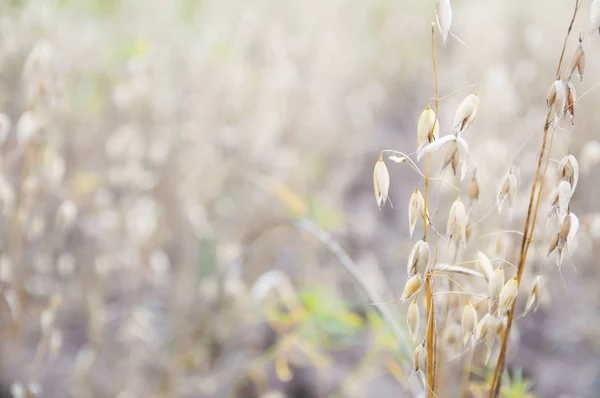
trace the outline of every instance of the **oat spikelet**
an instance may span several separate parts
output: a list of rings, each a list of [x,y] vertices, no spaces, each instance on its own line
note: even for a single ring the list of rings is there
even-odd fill
[[[567,86],[564,81],[560,80],[556,80],[552,85],[549,91],[547,98],[547,102],[548,108],[553,110],[556,120],[560,120],[564,114],[567,103],[568,97]]]
[[[418,218],[421,217],[425,220],[424,213],[424,208],[425,204],[424,199],[417,187],[410,198],[409,202],[408,215],[410,236],[412,237]]]
[[[454,202],[451,208],[447,224],[447,234],[450,241],[454,240],[457,245],[460,240],[464,244],[466,241],[466,234],[467,216],[465,207],[459,196]]]
[[[583,48],[582,41],[583,39],[582,34],[580,34],[579,43],[573,55],[569,69],[569,73],[568,80],[570,81],[572,76],[575,71],[577,71],[578,78],[583,82],[583,76],[585,69],[585,52]]]
[[[460,136],[472,122],[476,116],[480,103],[477,90],[476,92],[467,96],[459,105],[456,111],[453,123],[453,130],[456,135]]]
[[[572,212],[566,215],[561,223],[559,232],[552,237],[547,255],[548,257],[555,249],[558,251],[557,264],[560,268],[562,264],[564,250],[568,250],[569,245],[571,242],[579,227],[579,220]]]
[[[468,144],[463,138],[459,137],[455,137],[455,139],[449,141],[449,145],[445,154],[444,163],[442,169],[445,169],[449,165],[451,165],[454,175],[460,174],[461,181],[465,179],[467,168]]]
[[[571,212],[569,213],[570,223],[571,224],[570,229],[567,238],[566,246],[569,248],[573,247],[573,243],[576,235],[578,231],[580,224],[578,217],[573,213]]]
[[[541,275],[537,275],[535,279],[532,287],[529,293],[525,311],[525,314],[529,313],[532,309],[535,312],[539,307],[544,285],[543,279]]]
[[[506,314],[511,308],[513,304],[516,299],[518,292],[518,283],[516,278],[512,278],[504,285],[501,291],[500,295],[499,306],[499,310],[500,314]]]
[[[428,104],[425,109],[421,114],[418,121],[417,134],[417,152],[426,144],[438,139],[439,137],[439,121],[436,120],[436,114]]]
[[[492,350],[496,335],[495,332],[495,318],[487,312],[481,319],[478,323],[476,330],[476,342],[485,342],[486,350],[485,363],[487,363],[491,355]]]
[[[427,368],[427,351],[425,346],[425,342],[421,343],[415,349],[413,355],[413,368],[415,372],[419,374],[422,380],[423,385],[427,385],[426,383],[425,376]]]
[[[388,198],[390,183],[390,178],[388,170],[380,155],[379,159],[376,164],[374,168],[374,185],[375,197],[379,208],[382,209],[389,197]]]
[[[461,324],[462,328],[462,335],[463,343],[465,346],[470,339],[474,343],[476,324],[477,326],[477,313],[473,305],[468,301],[467,304],[463,307],[462,316],[462,320]]]
[[[565,113],[570,114],[571,118],[571,122],[574,127],[575,121],[575,113],[576,91],[574,86],[569,80],[566,84],[567,90],[567,100],[565,108]]]
[[[407,313],[407,323],[410,335],[413,341],[417,341],[420,319],[418,304],[416,299],[414,299],[409,306]]]
[[[574,192],[578,182],[579,176],[579,164],[576,158],[572,155],[567,155],[562,158],[557,168],[557,176],[559,180],[564,180],[570,183],[571,187],[571,192]]]
[[[590,14],[591,32],[594,33],[599,32],[600,34],[600,0],[593,0],[590,7]]]
[[[496,202],[497,208],[499,213],[501,214],[504,202],[508,199],[509,209],[509,216],[512,216],[512,211],[514,207],[516,199],[517,191],[517,179],[512,169],[505,175],[505,176],[501,183]]]
[[[494,272],[492,263],[489,259],[483,252],[479,251],[478,251],[476,255],[477,260],[476,265],[480,272],[485,276],[486,280],[490,280]]]
[[[440,33],[442,37],[444,49],[447,45],[447,39],[451,24],[452,20],[452,9],[450,4],[450,0],[437,0],[436,7],[436,17],[437,23]]]
[[[405,302],[413,296],[419,291],[422,284],[420,276],[416,274],[409,279],[406,283],[405,287],[400,299],[401,302]]]
[[[421,240],[414,245],[409,255],[407,266],[407,271],[409,276],[412,276],[416,274],[423,278],[426,273],[429,269],[430,249],[428,242]]]
[[[572,189],[571,185],[568,181],[564,180],[557,186],[557,196],[558,198],[557,207],[559,222],[562,223],[568,211],[571,197],[572,193]]]
[[[505,279],[503,269],[500,265],[493,273],[490,278],[488,282],[488,288],[489,304],[490,312],[495,311],[499,301],[502,289],[504,285]]]

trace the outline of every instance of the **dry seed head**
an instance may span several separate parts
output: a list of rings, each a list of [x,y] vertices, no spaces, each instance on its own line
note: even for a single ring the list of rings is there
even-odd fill
[[[425,347],[423,342],[423,344],[420,344],[415,348],[413,356],[413,368],[415,372],[424,371],[426,370],[426,363],[427,355]]]
[[[491,317],[490,313],[486,313],[479,321],[476,328],[476,334],[475,332],[476,341],[482,341],[487,336],[490,329],[489,325]]]
[[[477,267],[481,273],[485,276],[488,281],[490,280],[494,272],[492,263],[489,259],[483,252],[479,251],[478,251],[476,255],[477,257],[477,261],[476,263]]]
[[[585,53],[582,44],[582,40],[583,38],[581,34],[579,38],[579,43],[573,55],[569,69],[569,75],[568,80],[570,80],[574,72],[577,71],[578,78],[583,82],[583,76],[585,68]]]
[[[457,135],[461,135],[472,122],[476,116],[480,103],[479,96],[478,98],[477,92],[467,96],[459,105],[456,111],[453,124],[453,130]]]
[[[424,208],[425,204],[424,199],[417,187],[410,198],[409,202],[408,215],[410,236],[412,237],[417,221],[420,216],[424,218]]]
[[[570,233],[571,227],[571,217],[569,213],[564,219],[560,226],[560,230],[558,234],[559,236],[559,240],[558,244],[559,248],[562,248],[567,241],[567,239]]]
[[[547,104],[549,109],[553,109],[555,117],[557,120],[561,119],[564,113],[565,109],[567,105],[567,96],[568,98],[567,86],[564,81],[560,80],[556,80],[552,85],[549,91],[547,99]]]
[[[462,334],[463,344],[466,345],[469,340],[473,338],[474,339],[477,322],[477,313],[473,305],[469,301],[463,308],[462,315],[462,323],[461,321],[462,329]]]
[[[560,182],[557,188],[558,201],[557,206],[559,221],[562,223],[568,212],[571,197],[572,193],[572,189],[571,185],[568,181],[564,180]]]
[[[410,335],[414,342],[417,339],[420,320],[419,308],[416,299],[414,299],[409,306],[407,313],[407,323]]]
[[[568,248],[572,248],[573,246],[573,242],[578,231],[580,223],[578,218],[574,213],[570,212],[569,214],[570,222],[571,226],[567,237],[567,241],[566,243]]]
[[[406,283],[405,287],[400,299],[401,302],[404,302],[409,299],[413,296],[420,290],[421,284],[421,277],[417,274],[408,279]]]
[[[382,209],[385,203],[388,198],[390,183],[390,178],[388,170],[380,155],[379,159],[376,164],[374,170],[374,188],[376,200],[379,208]]]
[[[590,7],[590,16],[591,30],[592,34],[598,32],[600,33],[600,0],[593,0]]]
[[[504,285],[505,279],[503,269],[501,265],[493,272],[488,282],[488,291],[490,311],[495,310],[499,302],[502,289]]]
[[[450,3],[450,0],[437,0],[436,7],[436,17],[437,23],[443,42],[443,46],[446,47],[447,43],[447,39],[451,24],[452,20],[452,11]]]
[[[559,180],[564,180],[568,181],[571,185],[571,189],[572,193],[573,193],[577,185],[579,177],[579,164],[575,156],[571,155],[565,155],[561,160],[558,165],[557,170],[557,176]]]
[[[529,294],[526,306],[525,313],[529,313],[532,309],[534,312],[538,309],[542,295],[544,282],[542,276],[538,275],[535,279],[532,287]]]
[[[439,121],[436,120],[436,114],[428,104],[425,109],[421,114],[418,121],[417,132],[417,152],[426,144],[438,139],[439,137]]]
[[[480,342],[484,341],[486,346],[486,355],[485,364],[489,360],[492,350],[494,342],[496,337],[495,328],[495,318],[491,314],[487,313],[481,319],[477,325],[476,332],[476,341]]]
[[[465,207],[459,196],[454,202],[451,208],[447,224],[447,234],[449,237],[450,241],[455,240],[458,244],[458,241],[462,241],[464,245],[466,238],[466,232],[467,216]]]
[[[504,314],[508,312],[511,308],[516,299],[518,292],[518,282],[516,278],[512,278],[504,285],[502,289],[500,294],[499,307],[500,314]]]
[[[504,202],[508,199],[509,205],[509,214],[514,207],[516,199],[517,191],[517,179],[512,169],[505,175],[505,176],[501,184],[496,203],[499,213],[501,213]]]
[[[442,170],[450,164],[452,165],[455,176],[458,172],[458,169],[461,169],[460,175],[462,181],[466,174],[467,168],[466,164],[469,150],[467,142],[464,139],[453,134],[445,136],[426,145],[417,153],[417,159],[419,162],[424,155],[431,154],[444,147],[443,145],[448,144],[444,157],[444,162]]]
[[[546,256],[548,256],[555,250],[558,245],[560,237],[560,234],[558,233],[554,235],[550,242],[548,251]]]
[[[453,171],[453,175],[456,175],[459,167],[461,158],[460,159],[460,154],[458,146],[455,140],[451,140],[449,144],[444,158],[444,164],[443,168],[447,167],[447,165],[451,165]]]
[[[423,278],[427,271],[429,267],[430,253],[430,248],[428,242],[421,240],[416,243],[411,250],[408,258],[407,269],[408,276],[412,276],[416,274]]]
[[[566,113],[570,114],[571,118],[571,122],[573,126],[574,125],[576,96],[576,91],[574,86],[569,80],[566,84],[567,90],[567,100],[565,108],[565,113]]]

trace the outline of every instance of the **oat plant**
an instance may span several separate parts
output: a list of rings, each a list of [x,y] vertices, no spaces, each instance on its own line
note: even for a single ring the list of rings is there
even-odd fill
[[[473,134],[483,134],[485,119],[475,123],[480,106],[492,106],[493,95],[475,89],[460,102],[451,125],[440,124],[438,117],[443,99],[462,93],[462,88],[445,97],[439,97],[436,57],[435,22],[431,30],[431,48],[435,103],[426,105],[417,120],[416,155],[409,155],[409,151],[382,149],[374,169],[375,197],[380,209],[389,202],[390,176],[386,163],[409,166],[421,177],[422,186],[415,187],[408,202],[409,234],[422,237],[414,245],[407,259],[407,281],[400,302],[408,302],[407,321],[409,333],[414,341],[413,369],[421,378],[425,395],[429,397],[469,396],[471,369],[477,365],[490,370],[487,393],[490,398],[499,396],[509,351],[509,344],[516,334],[512,324],[519,318],[537,310],[543,299],[544,284],[543,263],[553,255],[561,273],[563,263],[572,262],[571,256],[580,221],[572,211],[570,203],[579,179],[579,165],[577,159],[566,151],[575,122],[577,96],[574,75],[582,82],[585,66],[584,33],[580,34],[574,54],[568,64],[563,61],[572,28],[583,1],[577,0],[560,53],[555,81],[549,83],[545,119],[541,125],[542,139],[536,164],[519,164],[516,159],[523,144],[513,158],[503,166],[505,172],[495,182],[497,189],[487,189],[487,184],[480,184],[477,171],[492,166],[488,164],[471,164],[468,137]],[[447,43],[452,17],[450,1],[437,0],[436,20],[444,48],[452,43]],[[591,33],[598,31],[598,2],[594,1],[590,11]],[[496,211],[500,216],[491,233],[484,233],[483,223]],[[485,197],[494,206],[476,220]],[[533,236],[540,218],[546,226],[546,233]],[[520,201],[520,188],[530,186],[528,201]],[[562,139],[559,158],[553,158],[556,142]],[[525,224],[521,230],[509,229],[516,222]],[[515,236],[521,241],[519,246],[509,244]],[[423,235],[417,234],[416,227],[422,221]],[[516,300],[522,291],[527,294],[526,300]],[[533,252],[536,258],[528,262],[528,255]],[[521,178],[532,173],[532,181]],[[544,208],[549,209],[545,217],[540,216]],[[444,214],[446,229],[441,231]]]

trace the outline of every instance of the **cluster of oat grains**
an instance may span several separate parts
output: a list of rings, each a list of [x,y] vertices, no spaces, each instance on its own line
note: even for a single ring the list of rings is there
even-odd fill
[[[449,133],[445,134],[437,117],[441,100],[438,95],[434,35],[432,28],[432,54],[435,83],[435,109],[427,104],[418,119],[416,161],[403,151],[383,150],[374,170],[375,193],[380,209],[388,199],[390,179],[382,154],[391,152],[390,161],[408,165],[422,178],[424,193],[417,187],[410,197],[408,204],[409,233],[412,238],[419,219],[423,222],[424,237],[415,243],[408,257],[407,266],[408,280],[399,301],[410,301],[407,312],[408,331],[416,345],[413,358],[413,370],[421,375],[426,396],[454,396],[445,380],[462,373],[457,388],[462,397],[469,387],[471,367],[490,365],[489,397],[498,397],[508,349],[508,342],[518,338],[517,330],[511,328],[513,320],[537,309],[543,300],[544,285],[543,260],[555,252],[559,268],[570,256],[579,227],[579,219],[572,211],[570,204],[579,179],[579,163],[573,155],[563,152],[554,160],[553,144],[564,136],[564,147],[568,145],[570,130],[574,130],[577,96],[572,77],[576,74],[582,82],[586,64],[582,33],[568,68],[562,72],[561,65],[572,26],[582,2],[576,1],[575,10],[560,57],[556,81],[552,84],[547,97],[547,113],[538,163],[533,168],[533,181],[520,181],[520,169],[513,160],[505,166],[508,171],[499,181],[497,192],[484,191],[480,186],[475,167],[469,160],[469,146],[467,139],[472,130],[480,130],[482,122],[471,128],[482,102],[477,89],[463,99],[458,106]],[[490,210],[478,220],[473,219],[481,196],[493,197],[494,208],[504,219],[496,233],[482,235],[476,227],[490,215]],[[518,207],[519,186],[530,186],[531,192],[525,221],[523,231],[507,230]],[[437,0],[436,20],[445,48],[450,30],[452,12],[449,0]],[[533,235],[541,205],[546,202],[549,210],[544,220],[548,236]],[[600,2],[594,0],[591,10],[592,31],[597,31],[600,18]],[[516,304],[520,290],[527,290],[527,296],[521,307]],[[439,219],[446,212],[447,217],[445,234],[439,228]],[[441,193],[440,187],[449,189],[455,197],[446,205],[448,196]],[[532,242],[536,250],[531,250],[534,262],[527,262],[527,255]],[[433,177],[433,164],[440,164],[440,175]],[[545,183],[554,184],[549,196],[543,190]],[[559,124],[568,117],[570,124],[566,129]],[[519,246],[509,243],[515,236],[520,240]],[[530,284],[522,284],[524,271]],[[585,157],[593,157],[591,145]],[[469,173],[473,176],[468,183],[463,182]],[[555,179],[550,176],[555,169]]]

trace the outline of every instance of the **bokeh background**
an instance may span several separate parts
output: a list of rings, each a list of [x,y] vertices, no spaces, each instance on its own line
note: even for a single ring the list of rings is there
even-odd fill
[[[371,174],[381,148],[415,151],[417,117],[434,95],[430,36],[435,0],[250,0],[5,0],[0,3],[0,109],[8,118],[2,118],[0,265],[2,299],[0,377],[5,396],[68,397],[376,397],[410,396],[411,366],[362,288],[339,261],[347,252],[365,282],[387,302],[400,296],[406,279],[405,264],[410,248],[406,205],[420,178],[406,166],[388,163],[392,180],[390,197],[394,207],[376,208]],[[512,164],[520,169],[520,195],[512,227],[520,230],[543,128],[546,94],[554,77],[574,1],[454,1],[452,30],[471,50],[451,36],[444,50],[436,29],[436,49],[440,96],[474,85],[440,103],[441,135],[448,134],[457,104],[478,85],[482,106],[467,134],[482,190],[480,217],[494,204],[498,181]],[[562,123],[555,158],[568,151],[579,157],[583,172],[571,207],[582,221],[578,249],[570,253],[576,268],[563,264],[565,288],[552,258],[546,261],[547,297],[541,310],[520,320],[509,364],[512,378],[503,396],[596,397],[600,388],[600,275],[596,263],[600,234],[598,148],[600,91],[593,90],[577,103],[575,128]],[[588,64],[583,83],[575,82],[579,94],[600,82],[600,37],[589,33],[589,2],[585,0],[565,54],[567,64],[582,29]],[[404,331],[406,304],[385,304]],[[491,231],[500,224],[501,216],[494,213],[484,223]],[[451,191],[444,191],[440,213],[448,212]],[[485,381],[485,369],[474,376],[474,396],[478,379]],[[520,243],[515,235],[508,248]]]

